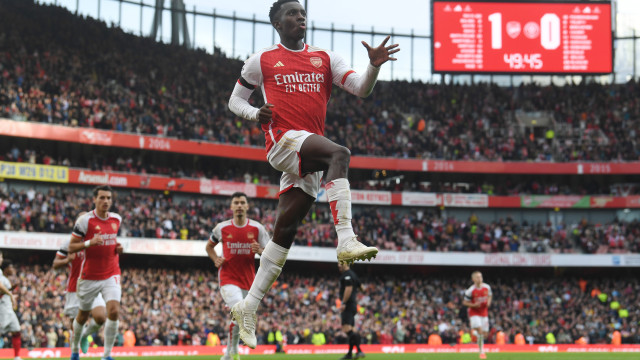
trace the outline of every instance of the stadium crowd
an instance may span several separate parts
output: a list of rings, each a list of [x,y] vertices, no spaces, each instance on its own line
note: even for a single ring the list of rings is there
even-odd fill
[[[15,119],[228,143],[262,146],[265,138],[257,124],[237,119],[227,110],[227,99],[242,65],[241,61],[229,57],[217,49],[214,54],[157,43],[150,39],[127,34],[120,29],[97,20],[73,15],[66,9],[49,5],[37,5],[30,1],[0,2],[0,105],[0,116]],[[592,161],[639,160],[640,146],[637,140],[640,124],[640,103],[637,98],[640,87],[637,83],[607,86],[596,84],[567,85],[563,87],[530,85],[508,88],[485,84],[459,85],[424,84],[417,82],[393,81],[380,83],[370,98],[363,100],[340,91],[335,91],[327,113],[326,137],[346,146],[356,155],[367,155],[457,160]],[[513,115],[516,110],[545,112],[552,115],[551,125],[543,136],[522,132]],[[257,95],[252,98],[255,105],[261,103]]]
[[[513,343],[516,334],[521,333],[532,343],[547,343],[547,333],[553,333],[557,343],[572,343],[584,336],[589,343],[608,343],[613,330],[621,331],[624,343],[640,343],[639,321],[640,283],[634,277],[624,280],[606,277],[588,280],[569,278],[537,278],[524,281],[519,278],[486,276],[492,287],[494,299],[490,310],[491,332],[488,342],[494,342],[496,331],[504,331],[509,343]],[[218,339],[226,343],[228,313],[220,295],[213,265],[210,269],[124,268],[122,277],[123,289],[122,306],[118,346],[123,343],[123,333],[130,329],[135,335],[135,345],[216,344]],[[388,275],[378,281],[364,281],[364,289],[358,295],[359,313],[355,321],[365,344],[426,343],[430,334],[438,333],[445,344],[463,343],[469,330],[466,312],[462,306],[463,291],[470,285],[460,278],[431,276],[407,278]],[[281,331],[288,344],[312,343],[313,334],[323,333],[326,343],[345,343],[345,334],[341,333],[340,315],[336,302],[338,298],[338,270],[334,276],[308,276],[286,273],[265,297],[258,324],[258,343],[266,344],[270,331]],[[69,345],[68,320],[62,316],[66,271],[56,272],[42,265],[22,265],[13,281],[17,286],[15,292],[19,305],[17,313],[22,325],[24,347],[46,347],[49,340],[47,334],[56,333],[58,338],[51,344],[61,348]],[[96,344],[101,344],[100,338],[95,338]]]
[[[266,184],[275,185],[279,184],[280,174],[275,171],[254,172],[248,164],[242,167],[228,161],[220,162],[213,158],[194,157],[187,161],[183,159],[175,160],[170,163],[156,157],[154,153],[142,153],[137,156],[124,156],[116,150],[111,155],[97,151],[91,152],[79,152],[47,151],[37,149],[37,145],[30,149],[22,149],[8,142],[0,144],[0,161],[50,165],[57,165],[101,171],[114,171],[137,174],[154,174],[180,178],[202,178],[258,184]],[[399,173],[377,171],[377,178],[375,172],[353,176],[351,183],[353,189],[385,191],[413,191],[457,193],[476,193],[492,195],[597,195],[595,194],[620,196],[617,187],[592,181],[584,184],[563,184],[552,181],[543,181],[537,178],[511,178],[503,176],[493,181],[466,180],[462,181],[421,181],[417,179],[410,179]],[[629,187],[624,195],[633,195],[640,191],[640,186],[634,185]],[[371,178],[370,180],[357,180],[362,175]]]
[[[441,216],[437,211],[411,208],[378,209],[369,207],[355,207],[353,213],[354,229],[363,241],[386,250],[516,252],[581,252],[590,253],[611,251],[640,253],[640,221],[627,222],[617,221],[597,225],[584,220],[576,224],[563,224],[515,222],[511,217],[488,223],[481,222],[476,215],[463,219]],[[116,193],[115,209],[124,219],[119,236],[155,238],[207,240],[210,230],[219,222],[232,217],[227,198],[193,197],[177,200],[171,195],[150,192],[122,191]],[[79,188],[51,187],[45,193],[32,188],[25,190],[5,189],[0,188],[0,230],[70,233],[76,215],[93,207],[92,198]],[[335,246],[335,237],[330,210],[323,204],[315,204],[305,219],[296,236],[295,244],[302,246]],[[251,205],[249,217],[262,222],[270,232],[275,221],[275,202],[254,200]]]

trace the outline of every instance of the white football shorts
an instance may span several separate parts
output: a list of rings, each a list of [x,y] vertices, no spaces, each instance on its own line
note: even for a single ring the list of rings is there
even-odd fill
[[[482,328],[480,329],[484,332],[488,332],[489,330],[489,319],[488,317],[478,316],[471,316],[470,319],[470,327],[473,329]]]
[[[77,286],[77,295],[79,302],[79,309],[85,311],[91,310],[95,299],[101,294],[105,302],[114,301],[120,302],[121,296],[120,275],[114,275],[107,279],[103,280],[89,280],[79,279]]]
[[[0,310],[0,333],[5,334],[14,332],[18,332],[21,330],[18,318],[12,308],[1,307]]]
[[[288,130],[282,137],[278,143],[274,144],[267,155],[267,159],[274,169],[283,172],[280,182],[280,190],[279,195],[287,191],[293,187],[299,188],[314,198],[316,198],[319,191],[323,173],[322,171],[305,174],[302,174],[300,152],[303,143],[312,133],[302,130]]]
[[[220,288],[221,292],[221,295],[227,307],[231,308],[233,306],[237,303],[243,300],[248,294],[248,290],[241,289],[236,285],[230,284],[226,284],[228,285],[224,285]]]
[[[74,318],[77,316],[79,308],[79,301],[76,292],[68,292],[66,295],[64,311],[64,315]],[[97,294],[99,295],[94,299],[91,309],[94,309],[98,307],[106,307],[106,304],[101,294]]]

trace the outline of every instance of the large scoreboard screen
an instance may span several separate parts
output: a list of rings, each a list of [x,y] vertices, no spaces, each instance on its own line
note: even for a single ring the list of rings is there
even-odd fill
[[[613,57],[611,11],[611,2],[489,2],[465,1],[461,2],[432,0],[432,70],[437,73],[481,73],[604,74],[613,72]]]

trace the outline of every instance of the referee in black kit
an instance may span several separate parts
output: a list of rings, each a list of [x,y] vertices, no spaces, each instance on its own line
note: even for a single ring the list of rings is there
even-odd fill
[[[340,360],[365,358],[365,354],[360,347],[361,339],[360,335],[354,332],[354,318],[357,311],[357,304],[356,299],[357,291],[361,289],[362,285],[355,272],[351,270],[349,265],[340,263],[339,262],[338,267],[341,273],[340,284],[341,316],[342,320],[342,330],[347,334],[349,346],[349,352]],[[351,354],[355,345],[357,352],[355,357]]]

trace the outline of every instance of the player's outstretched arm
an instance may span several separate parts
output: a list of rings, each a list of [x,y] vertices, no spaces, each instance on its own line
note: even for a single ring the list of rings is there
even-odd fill
[[[390,36],[387,36],[378,47],[372,48],[367,42],[363,41],[361,42],[367,50],[371,65],[378,67],[390,60],[396,62],[397,58],[391,56],[400,51],[399,44],[386,45],[390,38]]]
[[[388,61],[393,61],[398,60],[392,55],[400,51],[398,44],[386,45],[391,36],[387,36],[379,46],[374,48],[364,41],[361,42],[367,50],[370,61],[364,73],[358,74],[351,70],[346,72],[342,71],[335,72],[339,74],[345,74],[334,79],[334,83],[342,87],[351,94],[364,98],[370,95],[376,83],[378,74],[380,70],[380,66]],[[345,64],[342,58],[336,57],[337,67],[344,69]],[[341,78],[346,75],[346,79]]]

